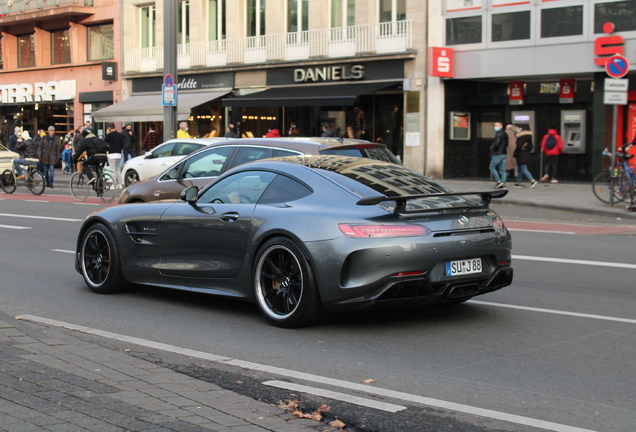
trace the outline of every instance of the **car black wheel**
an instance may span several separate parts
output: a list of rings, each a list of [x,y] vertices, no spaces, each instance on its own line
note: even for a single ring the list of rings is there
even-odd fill
[[[86,283],[90,289],[94,292],[102,294],[108,294],[123,291],[126,287],[126,283],[123,277],[117,247],[113,236],[108,228],[102,224],[95,224],[86,231],[82,238],[80,245],[80,264],[81,272]]]
[[[130,171],[127,171],[124,177],[124,182],[126,187],[127,187],[138,182],[139,182],[139,176],[137,172],[133,170],[128,170]]]
[[[262,246],[255,261],[254,274],[254,286],[255,294],[259,308],[268,321],[276,326],[288,328],[299,327],[316,323],[325,316],[326,312],[321,301],[311,266],[298,246],[288,238],[278,237],[269,240]]]
[[[7,169],[1,174],[0,181],[0,185],[4,192],[8,194],[12,194],[16,189],[16,184],[17,182],[16,177],[11,170]]]

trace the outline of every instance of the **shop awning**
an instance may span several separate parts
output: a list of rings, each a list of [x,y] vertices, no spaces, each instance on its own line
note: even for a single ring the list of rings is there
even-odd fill
[[[162,104],[162,98],[161,94],[141,95],[133,96],[123,101],[94,112],[93,115],[94,121],[101,122],[143,122],[154,121],[159,122],[163,121],[164,106]],[[229,93],[232,89],[225,89],[215,92],[178,93],[177,100],[177,121],[187,120],[190,117],[192,108],[221,97]]]
[[[242,96],[222,99],[222,105],[230,107],[284,107],[311,106],[353,106],[358,96],[368,94],[398,84],[397,82],[383,82],[377,83],[334,85],[301,85],[268,89],[263,91]]]

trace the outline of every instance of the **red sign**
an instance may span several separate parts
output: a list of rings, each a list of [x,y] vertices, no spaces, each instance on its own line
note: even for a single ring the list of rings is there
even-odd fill
[[[454,74],[454,67],[453,56],[454,52],[452,48],[429,47],[429,76],[453,78]]]
[[[575,95],[575,79],[561,79],[559,83],[560,83],[560,87],[559,102],[562,103],[573,103]]]
[[[509,87],[509,101],[510,105],[522,105],[524,102],[524,81],[517,81],[515,82],[510,82]]]
[[[606,71],[609,76],[613,78],[620,78],[624,76],[628,73],[629,69],[629,63],[625,57],[621,55],[615,55],[610,57],[605,66]]]
[[[620,36],[601,36],[596,38],[594,44],[594,53],[597,57],[594,61],[597,66],[605,66],[610,57],[614,55],[624,55],[624,39]],[[611,23],[605,23],[603,26],[604,33],[611,34],[614,30],[614,25]]]
[[[627,133],[626,137],[628,142],[633,142],[636,137],[636,104],[629,104],[628,107]]]
[[[164,83],[166,87],[172,87],[174,83],[174,81],[172,75],[168,74],[164,76]]]

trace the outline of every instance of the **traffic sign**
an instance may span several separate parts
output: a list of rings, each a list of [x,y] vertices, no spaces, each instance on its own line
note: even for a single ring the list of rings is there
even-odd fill
[[[604,94],[604,104],[611,105],[627,105],[627,99],[628,92],[609,92],[605,91]]]
[[[624,76],[628,73],[629,69],[629,62],[624,56],[620,55],[614,55],[608,60],[605,66],[606,71],[609,76],[615,78],[620,78]]]
[[[177,85],[168,86],[164,84],[162,87],[162,104],[165,106],[177,106]]]
[[[604,91],[612,91],[616,92],[620,91],[627,92],[628,88],[629,80],[625,79],[605,78],[604,83]]]
[[[174,83],[174,81],[172,75],[168,74],[164,76],[164,85],[167,87],[172,87]]]

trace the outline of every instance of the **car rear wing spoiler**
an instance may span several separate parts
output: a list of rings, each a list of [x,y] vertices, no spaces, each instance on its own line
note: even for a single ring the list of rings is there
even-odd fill
[[[411,195],[394,197],[389,197],[384,195],[364,198],[358,201],[356,205],[376,205],[385,201],[395,201],[396,205],[394,213],[398,214],[406,212],[406,205],[407,201],[422,198],[432,198],[458,196],[475,195],[480,196],[481,200],[478,206],[468,206],[463,208],[487,208],[493,198],[501,198],[508,194],[509,190],[491,190],[493,191],[477,192],[452,192],[446,193],[424,194]],[[418,210],[418,212],[425,211],[440,211],[440,208],[431,208],[433,209],[422,210]],[[453,210],[461,208],[457,207]]]

